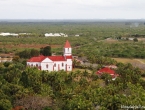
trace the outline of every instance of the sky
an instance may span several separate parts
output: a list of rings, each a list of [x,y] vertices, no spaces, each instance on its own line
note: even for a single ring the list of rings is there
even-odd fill
[[[0,19],[145,19],[145,0],[0,0]]]

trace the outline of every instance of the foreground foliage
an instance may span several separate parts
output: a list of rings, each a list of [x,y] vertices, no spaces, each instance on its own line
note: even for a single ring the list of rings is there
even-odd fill
[[[22,106],[27,109],[38,110],[44,109],[45,110],[75,110],[73,109],[80,110],[88,110],[86,109],[95,110],[108,110],[106,109],[114,110],[121,109],[121,105],[127,105],[125,106],[134,105],[143,105],[145,102],[145,81],[141,79],[141,73],[140,69],[132,67],[131,64],[122,65],[124,64],[118,64],[118,69],[115,71],[120,75],[115,81],[111,80],[111,77],[106,74],[100,78],[97,76],[95,72],[89,73],[86,71],[79,71],[67,73],[66,71],[52,72],[40,71],[35,68],[25,68],[24,64],[18,63],[5,63],[0,65],[0,110],[9,110],[13,107],[18,106]]]

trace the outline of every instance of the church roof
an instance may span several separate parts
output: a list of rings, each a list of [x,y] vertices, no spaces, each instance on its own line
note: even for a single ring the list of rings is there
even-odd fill
[[[28,60],[28,62],[41,62],[46,58],[48,58],[53,61],[66,61],[67,58],[68,59],[72,59],[72,56],[66,56],[66,59],[65,58],[64,56],[45,56],[41,55],[37,57],[33,57]]]
[[[67,40],[64,46],[64,48],[71,48],[71,46],[68,40]]]
[[[49,59],[53,61],[66,61],[64,57],[65,56],[48,56]]]
[[[72,59],[72,55],[68,56],[66,56],[66,59]]]
[[[37,57],[33,57],[28,60],[28,62],[40,62],[44,60],[45,58],[45,56],[41,55]]]

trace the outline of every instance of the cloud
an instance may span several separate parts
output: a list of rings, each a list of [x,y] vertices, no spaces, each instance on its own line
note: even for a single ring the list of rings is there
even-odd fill
[[[86,0],[14,0],[16,1],[12,0],[0,0],[0,6],[5,5],[5,6],[10,5],[14,5],[29,6],[41,6],[39,7],[46,6],[64,6],[65,8],[66,4],[68,6],[73,6],[77,7],[82,6],[80,7],[84,6],[85,8],[85,6],[92,7],[90,6],[95,7],[101,7],[99,8],[103,7],[107,8],[108,7],[112,8],[116,7],[120,8],[121,7],[131,7],[129,8],[134,7],[139,8],[145,4],[145,1],[141,0],[88,0],[90,1]]]
[[[51,19],[56,18],[61,19],[66,18],[68,19],[75,18],[118,18],[122,17],[127,18],[132,17],[145,18],[145,15],[143,15],[145,9],[144,4],[145,4],[145,0],[0,0],[0,14],[3,16],[0,16],[0,20],[2,18],[38,18]]]

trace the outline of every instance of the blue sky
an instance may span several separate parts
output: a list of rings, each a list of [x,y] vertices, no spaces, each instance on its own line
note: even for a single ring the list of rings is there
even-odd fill
[[[145,0],[0,0],[0,19],[145,19],[145,11],[144,13],[145,7]]]

